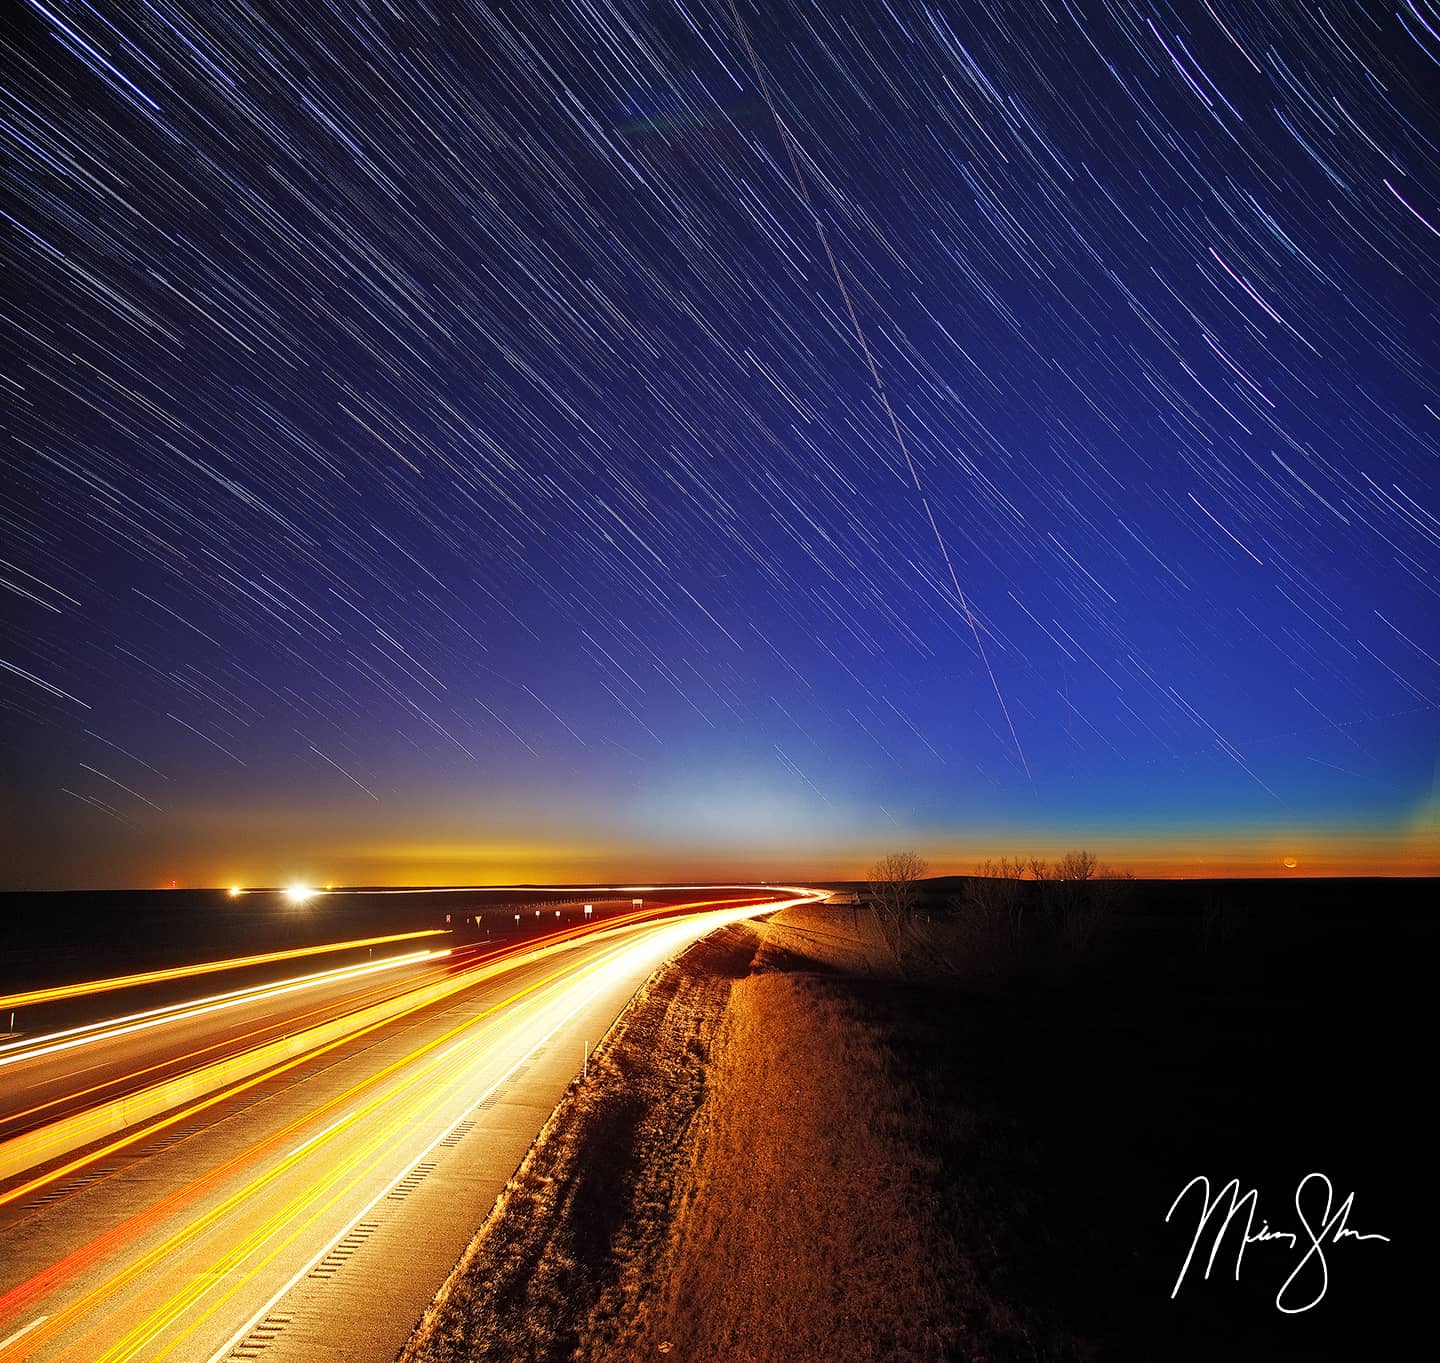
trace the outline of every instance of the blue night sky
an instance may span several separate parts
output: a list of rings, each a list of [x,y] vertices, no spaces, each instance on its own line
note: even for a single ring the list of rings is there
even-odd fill
[[[264,4],[19,0],[0,33],[5,289],[1,303],[0,884],[26,886],[273,883],[296,874],[356,883],[860,873],[874,852],[915,845],[938,870],[967,871],[980,856],[1087,846],[1142,873],[1437,871],[1440,528],[1440,11],[1430,4],[832,3]]]

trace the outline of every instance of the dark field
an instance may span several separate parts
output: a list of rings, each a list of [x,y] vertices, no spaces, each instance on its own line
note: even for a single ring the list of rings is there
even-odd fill
[[[605,1052],[586,1100],[565,1107],[413,1349],[416,1360],[515,1356],[603,1361],[652,1356],[804,1363],[957,1359],[1025,1362],[1387,1359],[1424,1335],[1435,1196],[1429,1182],[1430,984],[1435,938],[1430,883],[1398,881],[1137,883],[1078,947],[1055,902],[1026,885],[1022,931],[1001,942],[959,879],[931,884],[899,971],[874,951],[878,936],[865,908],[791,909],[763,929],[748,977],[716,973],[718,1016],[634,1046],[622,1031]],[[1327,1290],[1309,1311],[1284,1315],[1274,1299],[1301,1254],[1274,1240],[1250,1244],[1237,1283],[1233,1225],[1206,1282],[1209,1234],[1176,1300],[1170,1297],[1200,1216],[1194,1202],[1164,1221],[1181,1188],[1198,1174],[1260,1192],[1254,1228],[1305,1233],[1293,1207],[1298,1181],[1317,1170],[1333,1180],[1336,1206],[1355,1193],[1348,1229],[1390,1235],[1390,1243],[1325,1240]],[[663,1084],[633,1111],[652,1068],[688,1057],[684,1033],[698,1026],[706,1059],[704,1099],[695,1109],[690,1085]],[[1294,1307],[1319,1295],[1315,1260],[1286,1299]],[[629,1137],[617,1151],[607,1102],[623,1105]],[[694,954],[673,974],[694,988]]]
[[[998,916],[978,881],[930,881],[898,970],[879,956],[867,909],[794,909],[762,931],[752,972],[693,953],[678,980],[694,992],[709,970],[720,992],[685,1020],[655,991],[633,1018],[637,1035],[601,1055],[585,1103],[560,1110],[533,1189],[513,1198],[476,1246],[485,1271],[455,1291],[427,1349],[502,1358],[522,1338],[527,1356],[620,1359],[667,1347],[670,1357],[799,1360],[1316,1360],[1390,1357],[1426,1333],[1428,1246],[1438,1207],[1430,1180],[1435,882],[1406,880],[1134,882],[1080,935],[1067,930],[1061,892],[1028,882]],[[27,896],[21,938],[2,958],[32,982],[433,926],[474,913],[513,932],[513,914],[476,890],[434,894],[343,893],[298,909],[269,894]],[[1338,1205],[1354,1192],[1349,1230],[1390,1236],[1389,1242],[1324,1239],[1325,1294],[1306,1312],[1282,1314],[1275,1298],[1309,1242],[1293,1206],[1298,1183],[1314,1171],[1330,1177]],[[1239,1223],[1228,1231],[1208,1282],[1202,1276],[1218,1223],[1203,1237],[1178,1298],[1171,1297],[1200,1215],[1194,1192],[1167,1226],[1169,1206],[1197,1174],[1260,1193],[1254,1229],[1299,1233],[1300,1250],[1274,1240],[1251,1243],[1236,1281]],[[1319,1295],[1319,1259],[1311,1259],[1286,1301],[1299,1306]],[[1323,1191],[1312,1187],[1307,1210],[1323,1223]],[[621,1103],[624,1133],[603,1117]]]
[[[0,979],[6,988],[34,988],[104,975],[117,975],[195,961],[253,954],[296,946],[414,930],[444,924],[443,896],[386,896],[357,893],[322,895],[302,906],[290,905],[278,891],[255,891],[232,899],[222,890],[60,892],[0,895]]]
[[[279,890],[253,890],[232,899],[224,890],[87,891],[0,894],[0,995],[95,979],[315,945],[430,929],[448,929],[450,935],[373,948],[376,956],[444,946],[510,942],[582,921],[581,898],[595,905],[595,920],[630,909],[630,898],[560,887],[505,889],[382,890],[346,889],[317,895],[302,905],[291,904]],[[36,1031],[329,968],[366,958],[369,948],[357,952],[333,953],[30,1008],[17,1019],[17,1031]],[[676,902],[694,894],[672,890],[643,892],[647,903]],[[0,1018],[0,1034],[9,1029],[9,1013]]]
[[[345,889],[318,894],[303,905],[290,904],[281,890],[252,890],[232,899],[225,890],[127,890],[0,894],[0,988],[30,988],[193,961],[253,954],[291,947],[431,928],[466,927],[466,916],[482,914],[481,931],[516,932],[514,921],[499,910],[565,902],[567,918],[573,911],[567,902],[582,897],[609,912],[630,902],[584,887],[508,887],[501,889]],[[680,891],[640,891],[647,903],[672,902],[684,896]]]
[[[1390,1356],[1422,1326],[1436,1200],[1429,1168],[1434,1131],[1424,1116],[1433,1092],[1434,881],[1141,882],[1079,953],[1047,931],[1044,904],[1031,896],[1025,940],[978,973],[966,966],[963,930],[952,940],[953,977],[923,968],[909,984],[855,978],[833,982],[884,1040],[920,1109],[915,1128],[934,1157],[932,1195],[965,1258],[982,1269],[978,1289],[1014,1313],[1021,1332],[990,1341],[994,1357],[1155,1359],[1335,1359]],[[1387,1234],[1391,1243],[1325,1240],[1328,1289],[1311,1310],[1283,1315],[1275,1296],[1310,1244],[1293,1202],[1301,1178],[1324,1172],[1336,1188],[1333,1212],[1354,1191],[1350,1230]],[[1164,1215],[1186,1183],[1203,1173],[1216,1193],[1232,1177],[1261,1196],[1254,1227],[1300,1233],[1299,1252],[1279,1240],[1252,1243],[1235,1282],[1238,1226],[1232,1226],[1208,1282],[1201,1277],[1218,1226],[1214,1222],[1176,1299],[1170,1297],[1201,1214],[1194,1191],[1167,1226]],[[931,905],[933,924],[967,918],[963,884]],[[1325,1285],[1313,1259],[1285,1301],[1302,1307]],[[1323,1190],[1311,1185],[1310,1220],[1323,1223]]]

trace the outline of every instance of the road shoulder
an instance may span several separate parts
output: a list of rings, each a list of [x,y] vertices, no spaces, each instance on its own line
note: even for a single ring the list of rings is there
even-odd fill
[[[733,984],[747,973],[759,940],[755,927],[739,923],[708,936],[647,982],[591,1057],[588,1075],[572,1084],[401,1353],[404,1363],[441,1363],[448,1360],[569,1358],[595,1334],[622,1320],[667,1247],[689,1150],[688,1137],[706,1091],[706,1063]]]

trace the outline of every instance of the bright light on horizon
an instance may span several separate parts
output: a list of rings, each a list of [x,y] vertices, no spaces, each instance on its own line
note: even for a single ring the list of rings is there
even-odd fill
[[[309,886],[297,883],[288,886],[284,893],[287,901],[293,905],[302,905],[320,892]]]
[[[228,896],[232,898],[240,896],[246,891],[241,887],[232,885],[228,890]]]

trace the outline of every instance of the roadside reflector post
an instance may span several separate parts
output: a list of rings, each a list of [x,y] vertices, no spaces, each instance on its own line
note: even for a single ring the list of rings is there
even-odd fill
[[[584,913],[586,917],[592,917],[593,906],[590,904],[584,904]]]

